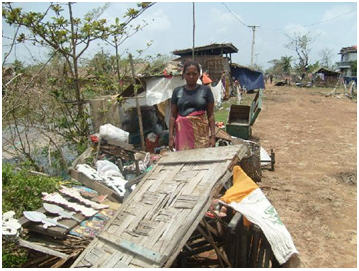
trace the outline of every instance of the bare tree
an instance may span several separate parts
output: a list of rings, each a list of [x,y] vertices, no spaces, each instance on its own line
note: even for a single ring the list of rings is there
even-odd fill
[[[298,59],[297,67],[299,72],[303,73],[306,73],[308,68],[309,62],[309,57],[311,50],[312,42],[313,44],[313,39],[309,33],[304,34],[296,33],[292,34],[294,35],[287,35],[289,42],[290,43],[286,44],[286,48],[293,50],[296,52]]]
[[[325,48],[320,51],[320,65],[326,68],[331,69],[333,68],[332,65],[333,51],[327,48]]]

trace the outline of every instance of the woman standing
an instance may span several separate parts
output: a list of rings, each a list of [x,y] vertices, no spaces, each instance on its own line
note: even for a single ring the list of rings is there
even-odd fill
[[[171,100],[171,116],[169,126],[169,146],[172,150],[174,146],[177,151],[198,148],[215,147],[215,131],[214,108],[214,99],[211,90],[208,86],[196,84],[200,74],[200,67],[198,63],[193,61],[189,61],[184,64],[183,72],[183,76],[186,82],[186,85],[175,88]]]

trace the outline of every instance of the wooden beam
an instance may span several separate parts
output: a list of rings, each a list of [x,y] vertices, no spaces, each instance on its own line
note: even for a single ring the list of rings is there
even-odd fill
[[[123,199],[116,192],[110,188],[98,182],[91,179],[81,172],[76,170],[70,167],[69,171],[72,178],[80,182],[84,185],[90,188],[95,190],[100,194],[104,195],[108,195],[109,200],[122,203]]]
[[[102,239],[114,245],[123,249],[131,252],[155,263],[158,264],[162,265],[167,257],[156,252],[143,247],[133,242],[126,240],[119,240],[115,238],[106,232],[102,232],[97,238]]]
[[[132,56],[133,55],[129,54],[129,58],[131,66],[131,70],[133,79],[134,89],[134,93],[136,100],[136,105],[138,117],[139,126],[141,143],[141,148],[144,152],[145,148],[145,145],[144,136],[142,119],[142,115],[141,111],[137,94],[137,90],[135,78],[135,74],[133,61]]]
[[[37,251],[41,252],[45,254],[52,255],[60,258],[67,259],[71,256],[48,248],[42,246],[22,239],[19,239],[18,244],[23,247],[24,247]]]

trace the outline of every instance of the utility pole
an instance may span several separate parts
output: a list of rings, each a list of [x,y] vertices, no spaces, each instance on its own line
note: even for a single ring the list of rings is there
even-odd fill
[[[253,33],[252,40],[251,55],[251,67],[253,67],[254,50],[255,40],[255,33],[256,27],[260,27],[259,26],[254,25],[250,26],[247,26],[251,28]]]
[[[192,54],[192,59],[194,62],[194,56],[195,40],[195,2],[193,2],[193,39]]]

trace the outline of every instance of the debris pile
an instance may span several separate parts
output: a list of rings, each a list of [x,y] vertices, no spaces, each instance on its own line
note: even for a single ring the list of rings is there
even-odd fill
[[[100,195],[96,191],[83,186],[72,186],[74,187],[61,186],[58,192],[48,193],[42,193],[43,208],[33,211],[24,211],[23,216],[19,220],[14,219],[15,211],[10,211],[3,214],[2,227],[2,231],[3,241],[13,243],[30,250],[28,255],[29,261],[22,267],[69,267],[79,254],[87,247],[91,240],[101,232],[109,220],[113,217],[120,205],[119,203],[113,202],[108,200],[106,195]]]
[[[150,149],[153,153],[142,151],[136,151],[134,146],[129,143],[130,133],[123,130],[110,124],[105,124],[100,127],[99,134],[91,135],[90,138],[93,145],[92,148],[95,152],[91,152],[90,156],[73,166],[75,171],[84,175],[91,183],[96,182],[113,190],[119,197],[120,202],[128,195],[132,192],[136,185],[140,180],[140,176],[151,169],[154,163],[160,158],[160,154],[154,154],[155,149],[163,153],[166,149],[165,145],[158,149],[156,142],[160,138],[153,133],[149,133],[146,138],[146,144],[148,147],[151,143]]]

